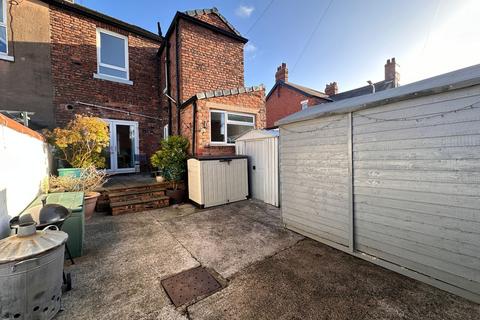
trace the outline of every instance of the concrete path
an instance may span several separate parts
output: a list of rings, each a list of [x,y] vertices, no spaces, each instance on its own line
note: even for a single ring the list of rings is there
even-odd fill
[[[281,224],[280,210],[256,201],[244,201],[208,210],[200,211],[187,205],[122,216],[97,215],[87,224],[85,256],[76,260],[76,264],[66,268],[74,276],[74,290],[64,295],[65,310],[57,319],[291,319],[479,319],[480,306],[455,296],[353,257],[284,229]],[[160,283],[162,279],[200,265],[207,267],[225,285],[223,289],[198,302],[175,309]]]

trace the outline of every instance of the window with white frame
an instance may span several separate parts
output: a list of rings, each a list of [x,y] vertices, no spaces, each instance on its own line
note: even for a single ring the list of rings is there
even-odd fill
[[[218,110],[211,110],[210,115],[211,119],[210,123],[211,135],[211,141],[214,145],[215,143],[226,144],[234,144],[236,139],[247,131],[254,129],[255,125],[255,115],[236,113]]]
[[[125,80],[129,80],[128,51],[128,37],[103,29],[97,29],[97,69],[98,75],[103,76],[116,78]]]
[[[303,110],[307,108],[308,106],[308,100],[304,100],[300,102],[301,104],[301,109]]]
[[[0,54],[7,55],[8,51],[7,29],[7,0],[0,0]]]
[[[163,129],[163,136],[164,140],[168,139],[169,135],[169,126],[168,124],[164,126]]]

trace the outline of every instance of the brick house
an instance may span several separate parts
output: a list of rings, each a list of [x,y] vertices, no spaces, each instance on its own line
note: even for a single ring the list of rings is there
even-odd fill
[[[259,87],[244,89],[243,46],[247,42],[216,9],[190,11],[186,13],[177,12],[164,38],[160,32],[156,34],[68,1],[56,0],[27,0],[20,2],[0,0],[5,13],[0,16],[0,31],[6,31],[0,41],[0,109],[33,112],[31,124],[38,129],[64,125],[77,114],[87,114],[101,117],[109,123],[112,144],[107,152],[109,170],[117,173],[138,171],[143,164],[146,169],[151,154],[158,149],[159,141],[168,134],[184,134],[193,142],[192,154],[226,154],[234,152],[231,139],[235,133],[253,127],[264,127],[264,89]],[[182,105],[200,92],[222,89],[222,97],[204,98],[198,104],[195,122]],[[231,91],[229,96],[223,93],[237,88],[235,98]],[[239,121],[230,120],[236,116],[232,112],[238,113]],[[30,27],[35,20],[35,28]],[[217,131],[211,135],[212,128]]]
[[[167,106],[169,123],[164,132],[184,135],[190,139],[191,153],[195,155],[222,155],[235,154],[234,139],[246,130],[265,127],[264,87],[244,87],[244,45],[248,41],[214,8],[183,12],[177,12],[165,36],[165,40],[159,51],[163,77],[160,86],[163,90],[163,104]]]
[[[368,85],[342,92],[339,91],[337,82],[333,82],[326,85],[324,93],[313,89],[295,84],[288,81],[288,69],[285,63],[278,67],[275,76],[275,84],[267,95],[266,100],[266,116],[267,120],[266,125],[269,128],[275,128],[275,122],[291,114],[308,107],[333,101],[337,101],[371,93],[385,90],[399,86],[400,76],[398,70],[399,67],[394,58],[387,60],[385,67],[385,76],[384,80],[374,83],[370,82]]]
[[[288,81],[288,69],[286,64],[282,62],[282,65],[278,67],[275,76],[275,84],[267,95],[266,98],[266,127],[271,128],[275,127],[275,122],[291,114],[302,110],[307,107],[331,101],[325,93],[293,83]]]

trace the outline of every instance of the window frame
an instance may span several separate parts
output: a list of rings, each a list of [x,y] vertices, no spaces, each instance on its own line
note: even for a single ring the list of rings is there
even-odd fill
[[[306,100],[302,100],[300,103],[301,107],[301,110],[304,110],[308,108],[308,104],[309,100],[307,98]]]
[[[6,47],[6,51],[4,52],[0,52],[0,56],[2,59],[11,60],[12,57],[8,56],[9,49],[8,42],[8,36],[7,11],[8,1],[6,0],[0,0],[1,3],[2,1],[3,13],[2,11],[4,21],[2,22],[0,22],[0,27],[4,27],[5,29],[5,35]],[[6,58],[10,58],[11,59],[6,59]]]
[[[129,84],[134,84],[130,80],[129,65],[129,46],[128,37],[102,28],[97,28],[96,31],[97,60],[97,73],[93,76],[95,78],[113,81]],[[123,68],[105,63],[101,63],[101,35],[102,33],[118,38],[124,41],[125,67]],[[120,71],[126,72],[126,78],[105,74],[100,72],[100,67],[104,67]]]
[[[216,146],[235,146],[235,143],[231,143],[227,142],[228,140],[228,124],[245,125],[249,125],[249,123],[240,121],[233,120],[229,120],[228,117],[229,114],[234,115],[244,116],[251,117],[253,121],[251,125],[252,129],[256,129],[256,118],[255,114],[233,112],[225,110],[220,110],[212,109],[209,111],[210,133],[210,144]],[[224,114],[225,124],[224,142],[216,141],[212,141],[212,113],[217,113]]]
[[[166,140],[169,138],[169,126],[167,123],[165,126],[164,124],[163,131],[163,139]]]

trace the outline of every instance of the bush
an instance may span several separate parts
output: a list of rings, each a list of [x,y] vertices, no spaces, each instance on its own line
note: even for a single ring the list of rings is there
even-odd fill
[[[48,183],[48,192],[78,192],[80,191],[86,193],[91,192],[101,187],[106,181],[106,173],[100,170],[96,170],[94,166],[91,166],[83,170],[80,177],[63,176],[59,177],[55,176],[50,176]]]
[[[45,134],[49,142],[55,146],[55,153],[58,158],[65,161],[74,168],[86,168],[93,166],[100,168],[105,168],[106,160],[102,153],[104,149],[109,146],[109,132],[107,123],[100,118],[76,115],[74,120],[70,121],[65,128],[56,128],[52,131],[46,131]]]
[[[189,142],[185,137],[179,136],[171,136],[167,139],[161,141],[161,147],[151,158],[151,162],[152,166],[157,167],[166,180],[173,182],[173,188],[176,190],[178,186],[178,182],[181,181],[186,171],[186,162],[188,154]]]

